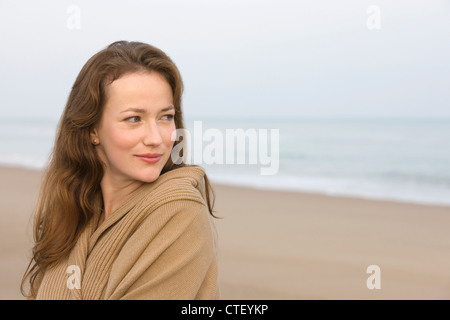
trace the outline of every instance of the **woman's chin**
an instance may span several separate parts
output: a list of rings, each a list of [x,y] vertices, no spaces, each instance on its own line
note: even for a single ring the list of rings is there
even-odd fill
[[[146,183],[151,183],[158,179],[160,175],[161,171],[162,170],[156,170],[154,171],[149,173],[141,176],[139,179],[141,182]]]

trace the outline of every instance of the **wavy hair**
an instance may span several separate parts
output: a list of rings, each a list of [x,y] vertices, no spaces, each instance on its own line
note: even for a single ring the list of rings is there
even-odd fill
[[[59,123],[53,150],[42,184],[34,218],[34,246],[32,250],[32,257],[23,277],[20,290],[24,296],[35,296],[37,280],[47,269],[68,255],[88,221],[101,212],[103,205],[100,183],[103,176],[103,165],[91,144],[90,132],[100,122],[105,102],[105,87],[125,74],[142,71],[157,72],[164,76],[172,89],[175,112],[175,124],[177,129],[184,129],[181,101],[183,90],[182,78],[175,64],[163,51],[148,44],[137,42],[118,41],[111,44],[91,57],[82,68],[74,83]],[[208,179],[205,174],[206,199],[209,212],[213,217],[214,192]],[[174,164],[170,156],[161,173],[161,174],[187,164]],[[27,293],[24,288],[26,284],[30,285]],[[174,147],[183,140],[174,141]]]

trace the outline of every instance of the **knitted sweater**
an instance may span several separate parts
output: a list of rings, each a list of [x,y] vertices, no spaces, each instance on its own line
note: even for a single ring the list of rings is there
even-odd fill
[[[96,229],[98,219],[91,219],[68,257],[46,271],[40,279],[36,299],[220,299],[216,250],[216,235],[214,225],[206,204],[203,178],[205,173],[201,167],[183,167],[168,172],[162,175],[155,181],[140,187]]]

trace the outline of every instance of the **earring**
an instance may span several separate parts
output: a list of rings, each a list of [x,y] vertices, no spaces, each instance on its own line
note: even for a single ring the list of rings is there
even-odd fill
[[[97,140],[95,138],[93,141],[94,146],[95,145],[97,144]]]

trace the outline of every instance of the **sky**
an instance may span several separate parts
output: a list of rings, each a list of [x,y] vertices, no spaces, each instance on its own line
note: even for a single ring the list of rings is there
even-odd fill
[[[0,67],[0,117],[59,118],[75,78],[85,62],[95,53],[117,40],[142,41],[158,47],[167,53],[180,69],[185,86],[183,109],[188,117],[274,118],[343,117],[450,117],[450,0],[269,0],[170,0],[84,1],[44,0],[38,1],[0,0],[0,30],[1,34]]]

